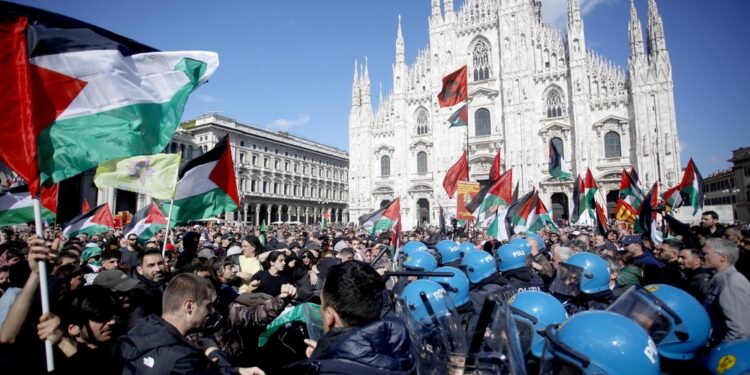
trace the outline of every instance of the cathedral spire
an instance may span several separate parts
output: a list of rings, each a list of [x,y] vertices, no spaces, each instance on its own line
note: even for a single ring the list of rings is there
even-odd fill
[[[455,16],[454,13],[454,7],[453,0],[444,0],[443,9],[445,21],[448,22],[454,21],[453,20]]]
[[[360,104],[360,88],[358,66],[358,62],[355,58],[354,65],[354,75],[352,87],[352,107],[358,107]]]
[[[431,0],[432,17],[434,18],[437,17],[442,17],[441,10],[440,0]]]
[[[364,65],[361,86],[361,102],[363,106],[370,106],[371,100],[371,94],[369,74],[368,65],[368,59],[365,55],[365,63]]]
[[[568,23],[567,25],[569,54],[571,61],[576,60],[583,61],[585,58],[585,43],[584,28],[581,13],[580,0],[568,0]]]
[[[379,94],[378,98],[379,102],[379,105],[382,105],[383,99],[382,82],[381,80],[379,83]]]
[[[644,55],[643,35],[640,21],[635,7],[634,0],[631,0],[630,9],[630,18],[628,31],[630,46],[630,57],[632,63],[639,57]]]
[[[580,3],[580,0],[568,0],[568,30],[570,31],[572,26],[580,29],[582,23]]]
[[[656,1],[654,0],[649,0],[648,5],[648,51],[650,56],[658,54],[661,52],[666,51],[665,36],[664,34],[663,23],[657,8]]]
[[[398,24],[396,44],[396,63],[401,64],[405,63],[404,42],[402,33],[401,20],[401,16],[399,13],[398,18]]]

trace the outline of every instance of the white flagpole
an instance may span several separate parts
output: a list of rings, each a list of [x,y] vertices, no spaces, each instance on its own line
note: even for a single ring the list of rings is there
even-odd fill
[[[47,269],[45,261],[40,261],[39,264],[40,289],[41,293],[42,313],[46,314],[50,312],[49,301],[49,294],[47,276]],[[32,198],[34,212],[36,235],[42,240],[44,240],[44,235],[42,225],[41,205],[39,197]],[[53,349],[52,342],[49,340],[45,340],[45,352],[48,372],[53,372],[55,368],[54,364]]]
[[[169,239],[170,231],[171,218],[173,210],[174,203],[174,199],[172,199],[170,205],[169,213],[168,213],[166,230],[165,237],[162,250],[162,255],[164,258],[166,249],[166,245]]]

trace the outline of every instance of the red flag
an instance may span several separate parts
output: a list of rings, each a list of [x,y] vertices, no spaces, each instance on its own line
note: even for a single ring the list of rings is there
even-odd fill
[[[467,67],[465,64],[462,68],[448,75],[443,78],[443,86],[441,91],[438,96],[439,107],[448,107],[453,106],[468,99],[467,90]]]
[[[443,184],[445,190],[448,194],[451,199],[457,188],[458,181],[468,181],[468,175],[469,171],[467,155],[466,151],[464,151],[461,157],[447,172],[444,179]]]
[[[402,240],[402,228],[400,210],[400,198],[396,198],[391,206],[388,211],[392,213],[395,211],[397,214],[396,224],[392,227],[391,240],[391,245],[395,248],[401,246]]]
[[[493,160],[492,165],[490,171],[490,183],[492,183],[498,180],[501,176],[501,160],[500,151],[499,148]]]
[[[87,212],[91,210],[90,206],[86,198],[85,200],[84,198],[81,210],[81,213],[83,213]]]

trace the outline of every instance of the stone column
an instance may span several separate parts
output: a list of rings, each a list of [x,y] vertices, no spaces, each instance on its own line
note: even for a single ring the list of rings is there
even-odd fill
[[[260,225],[260,204],[255,204],[255,224],[256,226]]]
[[[273,205],[269,205],[271,204],[267,205],[267,213],[266,224],[269,225],[270,225],[271,221],[271,213]]]
[[[249,204],[244,204],[243,207],[243,224],[245,224],[247,223],[248,205]]]

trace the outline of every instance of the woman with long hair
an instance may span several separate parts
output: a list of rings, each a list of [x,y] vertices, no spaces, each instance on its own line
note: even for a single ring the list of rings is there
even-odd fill
[[[254,292],[266,293],[272,296],[276,296],[280,294],[282,285],[287,284],[294,284],[283,272],[286,266],[286,257],[283,251],[272,251],[267,257],[263,265],[265,269],[255,274],[252,278],[253,281],[257,280],[260,282]]]

